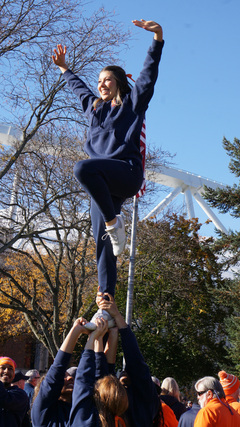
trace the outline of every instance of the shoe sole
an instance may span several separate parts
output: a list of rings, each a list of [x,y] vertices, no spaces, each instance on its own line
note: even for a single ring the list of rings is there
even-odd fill
[[[96,328],[96,324],[92,322],[88,322],[88,323],[84,325],[85,328],[91,331],[94,331]]]
[[[91,331],[94,331],[96,328],[96,324],[93,322],[89,322],[85,325],[84,326],[85,328]],[[114,319],[110,320],[108,322],[108,327],[109,329],[115,326],[116,325]]]

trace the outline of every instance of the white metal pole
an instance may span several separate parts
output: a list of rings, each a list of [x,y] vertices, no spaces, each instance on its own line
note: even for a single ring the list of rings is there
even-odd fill
[[[188,186],[184,192],[186,204],[188,214],[188,218],[191,219],[195,218],[195,213],[193,204],[192,195],[189,186]]]
[[[182,187],[180,186],[176,188],[161,201],[152,211],[143,218],[143,221],[147,219],[148,219],[154,215],[156,215],[159,213],[166,207],[170,204],[170,202],[174,200],[182,191]]]
[[[133,206],[132,227],[131,232],[130,255],[129,265],[128,286],[127,293],[126,310],[125,322],[131,327],[132,321],[133,299],[134,282],[135,262],[136,239],[137,226],[138,212],[138,201],[136,196],[134,196],[133,201]],[[123,371],[125,368],[125,360],[123,356]]]
[[[220,230],[226,234],[228,234],[228,231],[210,208],[205,201],[200,195],[197,191],[193,195],[195,199],[207,215],[212,221],[215,227]]]
[[[126,310],[126,317],[125,319],[127,324],[131,326],[132,321],[133,299],[134,279],[135,265],[135,261],[136,239],[137,226],[138,212],[138,201],[136,196],[134,196],[133,203],[133,207],[132,228],[131,233],[130,256],[129,266],[128,285],[127,295]]]

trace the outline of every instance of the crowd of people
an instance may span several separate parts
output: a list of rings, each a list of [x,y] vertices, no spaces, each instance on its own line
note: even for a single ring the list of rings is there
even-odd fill
[[[107,311],[114,320],[115,326],[108,328],[108,321],[103,318],[96,318],[96,328],[92,331],[86,328],[87,321],[82,318],[77,319],[61,346],[48,372],[40,378],[38,371],[32,370],[24,374],[16,369],[16,364],[12,358],[5,356],[0,358],[0,427],[6,427],[51,427],[96,427],[195,427],[208,427],[212,426],[229,427],[240,427],[240,382],[237,376],[222,371],[218,373],[219,379],[209,376],[200,379],[195,383],[196,401],[186,404],[182,402],[178,384],[174,378],[168,377],[161,382],[151,374],[138,346],[136,337],[120,313],[113,297],[109,294],[97,293],[97,303],[99,308]],[[78,366],[69,368],[72,353],[81,334],[87,334],[88,338]],[[119,334],[124,358],[124,369],[116,375],[115,366]]]
[[[181,400],[178,384],[174,378],[169,377],[160,382],[156,377],[152,377],[149,368],[140,351],[135,335],[119,311],[114,299],[116,280],[116,267],[117,257],[124,249],[126,241],[124,221],[120,212],[123,202],[138,193],[144,179],[143,160],[140,148],[140,138],[147,108],[153,94],[164,44],[161,26],[154,21],[134,20],[133,25],[155,34],[142,70],[133,87],[128,81],[128,76],[122,68],[114,65],[103,68],[99,76],[98,88],[100,97],[96,97],[81,79],[68,69],[65,58],[67,49],[59,44],[54,51],[53,61],[60,69],[67,84],[80,101],[84,113],[90,122],[85,148],[91,159],[78,161],[74,169],[75,177],[91,198],[91,214],[93,233],[96,243],[96,254],[98,271],[99,291],[96,299],[98,310],[90,322],[82,318],[76,320],[60,348],[48,372],[40,378],[39,372],[35,370],[24,373],[17,371],[15,361],[7,356],[0,357],[0,427],[68,427],[197,427],[240,427],[239,379],[223,371],[219,372],[219,379],[209,376],[198,380],[195,385],[197,401],[185,406]],[[69,368],[72,353],[81,334],[89,335],[78,366]],[[124,369],[116,376],[115,366],[119,335],[124,357]]]

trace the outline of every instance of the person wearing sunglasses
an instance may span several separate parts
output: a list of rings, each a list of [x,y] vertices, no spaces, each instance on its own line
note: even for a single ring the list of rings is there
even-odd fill
[[[206,376],[196,382],[195,387],[197,395],[198,402],[201,408],[197,415],[194,423],[194,427],[208,427],[212,426],[225,427],[235,427],[240,426],[240,415],[230,406],[226,400],[224,391],[222,386],[220,382],[214,377]]]

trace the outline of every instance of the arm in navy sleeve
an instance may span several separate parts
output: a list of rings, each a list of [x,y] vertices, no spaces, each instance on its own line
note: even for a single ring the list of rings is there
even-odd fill
[[[97,96],[93,94],[93,93],[81,79],[71,71],[67,70],[63,75],[63,76],[72,92],[77,96],[82,106],[83,112],[88,116],[93,109],[93,103]]]
[[[92,426],[90,427],[97,425],[98,415],[93,399],[93,395],[95,379],[96,364],[95,363],[95,354],[93,350],[85,349],[80,360],[76,375],[73,393],[72,409],[71,410],[69,422],[69,426],[79,427]]]
[[[96,352],[95,355],[95,362],[96,366],[95,375],[95,379],[98,380],[99,378],[103,378],[105,376],[109,374],[109,366],[108,366],[106,358],[103,352]]]
[[[31,414],[32,419],[36,426],[40,424],[40,419],[44,419],[50,409],[54,404],[59,399],[64,382],[65,373],[67,369],[71,356],[71,354],[59,350],[54,361],[44,379],[41,384],[39,392],[33,404]]]
[[[119,329],[122,345],[126,366],[125,370],[126,370],[130,377],[132,385],[137,392],[141,400],[146,404],[148,403],[152,408],[153,416],[157,413],[159,405],[159,399],[156,390],[156,388],[152,380],[150,371],[148,366],[145,362],[138,345],[136,338],[129,326],[126,328]]]
[[[161,58],[164,41],[161,42],[153,39],[152,44],[148,51],[142,70],[139,76],[136,81],[135,85],[132,89],[131,93],[131,97],[133,105],[133,109],[137,112],[141,111],[143,107],[145,112],[148,107],[148,105],[153,95],[154,91],[154,86],[156,82],[158,75],[158,71],[159,63]]]

